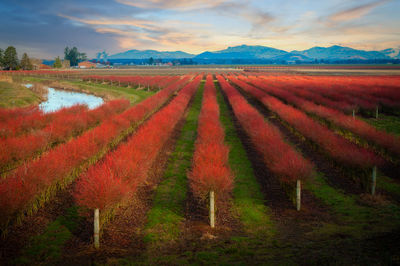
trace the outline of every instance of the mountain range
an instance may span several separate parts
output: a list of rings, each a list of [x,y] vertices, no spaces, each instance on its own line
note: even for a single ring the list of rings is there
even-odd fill
[[[166,51],[162,52],[154,50],[137,50],[133,49],[135,50],[131,50],[124,52],[119,53],[109,56],[108,55],[108,59],[148,59],[152,57],[152,58],[157,59],[174,59],[193,58],[195,55],[187,53],[180,51]]]
[[[318,60],[370,60],[381,59],[385,60],[396,59],[400,59],[400,50],[391,48],[379,51],[368,51],[355,49],[336,45],[329,47],[314,47],[306,50],[300,51],[295,50],[290,52],[274,48],[263,46],[256,46],[240,45],[217,51],[207,51],[196,55],[187,53],[180,51],[132,50],[112,55],[107,58],[112,59],[148,59],[152,57],[154,59],[190,59],[202,61],[227,60],[261,60],[294,61],[299,61],[304,62]]]

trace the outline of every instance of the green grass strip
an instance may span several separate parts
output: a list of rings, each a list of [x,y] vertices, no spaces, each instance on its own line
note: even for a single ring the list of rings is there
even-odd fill
[[[400,136],[400,120],[399,113],[397,116],[393,116],[384,114],[379,114],[379,119],[371,118],[363,118],[364,121],[374,126],[375,127],[380,130],[384,130],[390,133]]]
[[[225,129],[225,142],[230,146],[229,161],[230,166],[235,175],[233,195],[233,211],[239,218],[243,224],[244,229],[247,233],[251,233],[272,236],[276,231],[269,215],[270,211],[265,202],[260,186],[255,176],[251,163],[248,158],[244,147],[240,140],[230,115],[227,103],[224,100],[218,85],[220,84],[216,83],[216,87],[218,88],[217,97],[220,108],[220,119]]]
[[[180,136],[176,144],[174,152],[170,155],[166,170],[164,174],[163,180],[156,189],[152,207],[148,214],[147,223],[145,229],[145,241],[150,242],[154,244],[159,243],[164,243],[177,240],[181,232],[182,226],[184,219],[184,209],[188,186],[187,173],[191,167],[198,122],[198,118],[201,108],[202,97],[205,83],[201,83],[200,87],[195,96],[194,101],[188,112],[188,114]]]
[[[33,237],[30,240],[30,244],[22,251],[22,255],[13,262],[16,264],[23,264],[29,265],[43,263],[50,265],[59,262],[65,243],[72,237],[72,233],[78,228],[80,221],[84,218],[78,215],[78,207],[75,206],[68,208],[65,215],[59,217],[48,225],[44,233]]]
[[[351,236],[357,238],[365,238],[372,234],[377,233],[388,232],[400,226],[400,209],[397,205],[387,202],[377,202],[379,201],[371,197],[370,201],[360,199],[358,195],[347,195],[339,191],[328,185],[321,173],[317,173],[307,182],[305,188],[312,192],[313,194],[333,210],[336,214],[337,223],[328,223],[319,228],[315,228],[314,233],[321,237],[338,234]]]

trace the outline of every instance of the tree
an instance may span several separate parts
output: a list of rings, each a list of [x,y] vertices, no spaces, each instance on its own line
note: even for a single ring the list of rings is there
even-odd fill
[[[87,57],[85,53],[80,53],[76,47],[71,48],[71,49],[68,47],[66,47],[64,51],[64,59],[70,61],[70,65],[73,66],[77,66],[80,61],[84,61],[87,60]]]
[[[3,65],[6,70],[13,70],[17,69],[18,65],[18,60],[17,53],[15,47],[11,46],[10,46],[5,50],[3,60]]]
[[[62,63],[60,57],[58,56],[55,60],[54,64],[53,65],[54,68],[62,68]]]
[[[4,53],[3,49],[0,48],[0,69],[2,69],[3,65],[3,61]]]
[[[150,57],[149,61],[149,65],[153,65],[154,64],[154,60],[153,57]]]
[[[30,59],[26,53],[24,53],[22,57],[20,65],[23,70],[32,70],[33,68],[33,66]]]

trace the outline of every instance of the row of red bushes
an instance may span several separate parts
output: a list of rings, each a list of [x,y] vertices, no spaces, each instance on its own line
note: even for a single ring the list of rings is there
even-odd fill
[[[79,205],[92,209],[111,209],[126,197],[135,193],[136,189],[146,181],[149,171],[161,150],[170,137],[177,123],[181,119],[188,104],[197,89],[202,77],[198,76],[192,82],[185,86],[173,100],[165,107],[151,117],[134,135],[129,138],[127,142],[111,153],[102,161],[90,168],[78,181],[75,188],[75,198]]]
[[[290,84],[286,84],[275,82],[271,79],[266,80],[262,78],[253,76],[247,76],[253,82],[257,82],[257,86],[268,86],[268,88],[277,88],[281,89],[285,88],[285,90],[289,91],[294,94],[307,99],[316,103],[324,105],[346,113],[352,113],[353,110],[357,108],[356,104],[352,102],[351,103],[344,101],[336,101],[329,98],[325,97],[318,93],[303,88],[303,89],[294,86],[290,86]],[[242,74],[238,79],[243,79],[244,77]]]
[[[0,225],[5,226],[12,217],[23,215],[24,212],[33,210],[50,198],[45,196],[57,190],[57,187],[65,185],[71,182],[79,171],[79,167],[91,162],[115,140],[122,132],[139,123],[148,115],[167,101],[173,93],[187,83],[190,77],[186,75],[184,78],[143,101],[120,114],[115,115],[104,121],[98,126],[88,131],[76,138],[49,151],[38,159],[20,167],[9,178],[0,180]]]
[[[352,168],[363,169],[370,168],[381,163],[381,159],[372,152],[366,149],[357,146],[341,136],[334,133],[324,126],[314,120],[301,111],[285,104],[276,98],[271,96],[259,89],[240,80],[231,76],[229,79],[235,84],[264,104],[268,109],[277,114],[285,121],[291,125],[305,137],[311,140],[324,150],[326,154],[339,163]]]
[[[305,90],[313,92],[332,99],[336,101],[345,102],[359,107],[366,110],[374,110],[378,105],[382,105],[394,108],[400,107],[400,95],[399,90],[400,86],[396,82],[400,82],[399,78],[391,77],[369,77],[371,76],[363,77],[354,76],[350,77],[333,77],[297,76],[278,76],[280,78],[268,76],[269,77],[262,77],[270,82],[273,81],[281,87],[290,88],[296,88],[300,90]]]
[[[262,156],[265,163],[269,170],[277,176],[282,183],[293,186],[297,180],[303,180],[310,176],[313,167],[311,163],[300,154],[290,145],[286,142],[278,129],[265,120],[263,116],[253,107],[246,101],[242,95],[225,80],[222,76],[218,75],[217,78],[232,107],[234,113],[240,123],[250,138],[255,147]]]
[[[267,92],[272,94],[291,104],[293,104],[304,111],[315,114],[334,123],[335,124],[350,131],[372,143],[376,144],[395,154],[400,155],[400,138],[381,130],[379,130],[365,122],[355,117],[343,114],[343,113],[334,109],[320,105],[314,104],[313,102],[305,100],[294,95],[285,88],[278,88],[270,86],[261,80],[259,79],[246,79],[242,77],[240,78],[248,81]]]
[[[400,85],[399,86],[400,78],[397,76],[317,76],[305,76],[299,77],[287,76],[289,80],[294,79],[298,80],[299,84],[306,84],[308,87],[319,88],[321,89],[321,84],[326,86],[326,88],[332,89],[336,89],[355,93],[359,96],[363,97],[368,95],[389,100],[400,100],[400,93],[398,89]]]
[[[229,155],[229,147],[224,143],[225,133],[223,128],[219,119],[219,107],[216,96],[216,91],[213,80],[212,75],[207,75],[203,96],[201,112],[199,118],[197,133],[197,137],[193,159],[192,171],[189,173],[190,185],[194,195],[203,200],[207,196],[208,192],[213,191],[217,194],[219,198],[223,198],[232,191],[234,175],[230,169],[228,161]]]
[[[45,113],[37,106],[30,106],[32,107],[12,108],[0,108],[0,138],[4,139],[5,138],[24,134],[29,133],[35,130],[43,128],[54,120],[59,119],[68,114],[75,114],[81,111],[82,106],[75,106],[63,108],[54,112]]]
[[[106,76],[92,75],[90,76],[83,76],[82,79],[84,81],[92,81],[113,82],[117,82],[121,85],[130,86],[138,86],[149,87],[158,89],[163,88],[180,78],[177,76]]]
[[[57,112],[58,116],[44,128],[25,135],[0,139],[0,169],[3,169],[8,166],[12,165],[21,160],[30,158],[37,152],[45,150],[55,144],[61,143],[66,141],[70,138],[82,133],[82,132],[104,120],[127,109],[130,104],[128,100],[114,100],[106,103],[90,111],[85,105],[78,105],[74,108],[70,108],[65,112]]]
[[[373,110],[376,108],[376,104],[367,100],[363,99],[359,97],[355,97],[342,92],[338,92],[336,88],[333,89],[332,85],[328,83],[310,84],[308,82],[300,81],[294,77],[265,77],[261,76],[261,78],[267,81],[266,83],[280,88],[286,88],[291,91],[301,96],[308,95],[309,99],[326,105],[337,109],[341,105],[346,105],[346,109],[341,111],[351,112],[354,108],[354,110],[361,108],[364,110]],[[331,101],[330,105],[327,104],[326,100]]]

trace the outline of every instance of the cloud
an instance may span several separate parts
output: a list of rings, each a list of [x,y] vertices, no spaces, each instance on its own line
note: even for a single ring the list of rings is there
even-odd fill
[[[316,45],[325,46],[339,43],[355,47],[376,47],[380,49],[400,46],[400,20],[396,12],[400,7],[400,1],[379,0],[329,0],[323,1],[301,0],[294,4],[292,0],[275,1],[271,0],[260,1],[254,0],[147,0],[74,0],[66,1],[43,0],[39,1],[25,0],[0,0],[0,31],[2,35],[0,47],[4,48],[10,45],[16,45],[19,54],[26,51],[31,56],[53,58],[58,55],[62,55],[65,46],[77,46],[80,51],[85,52],[90,56],[103,49],[112,54],[129,49],[181,50],[193,53],[202,52],[206,50],[218,50],[239,44],[264,45],[287,50],[297,50],[306,49]],[[345,8],[339,9],[337,4],[343,4]]]
[[[276,19],[275,18],[275,17],[268,12],[257,10],[258,11],[253,10],[252,12],[246,12],[244,13],[244,17],[248,19],[247,20],[252,22],[252,27],[255,28],[260,28],[264,27],[269,24]]]
[[[187,50],[200,50],[206,46],[210,46],[209,38],[210,34],[206,29],[209,25],[202,23],[185,22],[177,20],[153,20],[130,18],[109,18],[105,17],[99,18],[78,18],[61,14],[58,16],[68,19],[74,23],[79,23],[83,26],[90,26],[97,32],[101,34],[108,34],[114,36],[118,43],[119,48],[126,49],[135,47],[145,49],[175,49],[180,50],[183,46]]]
[[[116,0],[118,3],[135,7],[149,9],[165,9],[184,10],[188,10],[204,8],[208,8],[216,6],[221,3],[226,2],[226,0],[167,0],[169,1],[161,0]]]
[[[217,13],[224,16],[228,16],[243,19],[251,24],[251,32],[255,32],[261,30],[265,30],[266,26],[272,23],[277,18],[269,12],[265,11],[261,9],[254,8],[251,4],[249,0],[245,1],[236,2],[230,1],[221,3],[209,9],[209,10]]]
[[[373,9],[390,1],[391,0],[379,0],[370,3],[361,5],[348,9],[335,13],[330,16],[329,16],[328,20],[332,22],[344,22],[360,18],[366,15],[372,11]]]
[[[120,26],[133,26],[151,30],[158,28],[153,25],[150,24],[154,24],[154,22],[149,20],[131,19],[111,19],[107,18],[95,19],[84,19],[66,15],[62,14],[59,14],[60,17],[66,18],[73,21],[79,22],[85,24],[98,26],[96,25],[108,25],[113,26],[111,25]]]

